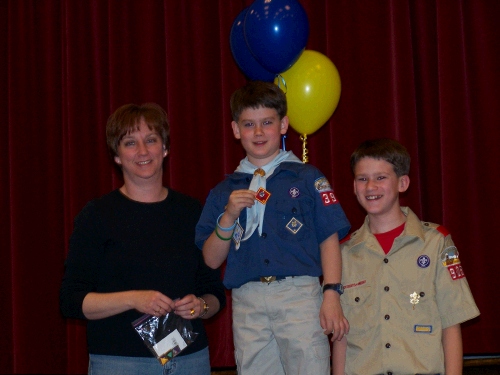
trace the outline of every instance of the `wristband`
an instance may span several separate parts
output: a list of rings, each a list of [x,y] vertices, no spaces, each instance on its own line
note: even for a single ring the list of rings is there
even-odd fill
[[[231,232],[231,237],[227,238],[221,236],[218,232],[217,227],[216,227],[214,231],[217,237],[220,239],[224,241],[230,241],[232,238],[232,234]]]
[[[230,231],[234,229],[236,225],[236,221],[234,222],[232,226],[228,227],[221,227],[219,223],[220,219],[224,213],[224,212],[220,214],[216,221],[217,225],[218,228],[223,231]]]

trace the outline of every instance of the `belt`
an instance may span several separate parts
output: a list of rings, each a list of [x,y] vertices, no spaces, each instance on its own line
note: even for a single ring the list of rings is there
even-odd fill
[[[261,277],[257,280],[255,281],[260,281],[260,282],[269,284],[275,281],[285,280],[286,276],[264,276],[266,277]]]

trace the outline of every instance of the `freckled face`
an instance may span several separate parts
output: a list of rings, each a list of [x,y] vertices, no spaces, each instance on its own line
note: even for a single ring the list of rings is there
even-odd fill
[[[238,122],[232,122],[233,131],[235,138],[240,139],[243,146],[251,163],[257,166],[262,166],[267,164],[275,158],[279,152],[281,141],[281,135],[286,134],[288,127],[288,117],[286,116],[280,120],[279,116],[276,110],[270,108],[260,107],[256,109],[252,108],[248,108],[242,111]]]
[[[114,158],[115,162],[122,167],[125,182],[137,182],[141,180],[147,180],[156,177],[161,179],[163,170],[163,159],[169,153],[165,149],[160,136],[156,131],[149,129],[145,121],[141,120],[138,130],[127,134],[123,137],[118,146],[117,154]]]
[[[359,160],[355,167],[354,192],[359,202],[369,215],[382,215],[400,211],[399,200],[399,193],[406,191],[409,185],[409,177],[405,175],[398,178],[391,163],[384,160],[366,157]]]

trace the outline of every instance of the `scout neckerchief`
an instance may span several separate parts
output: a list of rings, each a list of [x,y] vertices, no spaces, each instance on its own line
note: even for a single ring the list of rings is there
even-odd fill
[[[265,209],[265,203],[270,195],[270,193],[266,191],[266,178],[272,174],[278,165],[282,162],[294,162],[301,163],[303,162],[290,151],[286,151],[280,150],[280,153],[269,163],[259,168],[248,161],[248,157],[242,159],[235,172],[253,174],[253,178],[250,184],[249,189],[267,196],[264,200],[256,198],[255,204],[251,207],[247,209],[247,219],[245,233],[241,241],[248,240],[258,226],[258,234],[261,235]],[[239,242],[236,246],[239,247]]]

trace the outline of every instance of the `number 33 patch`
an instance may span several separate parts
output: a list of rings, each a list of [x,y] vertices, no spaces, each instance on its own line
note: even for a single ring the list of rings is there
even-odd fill
[[[338,202],[332,190],[328,191],[325,191],[320,193],[324,206],[326,206],[337,203]]]

